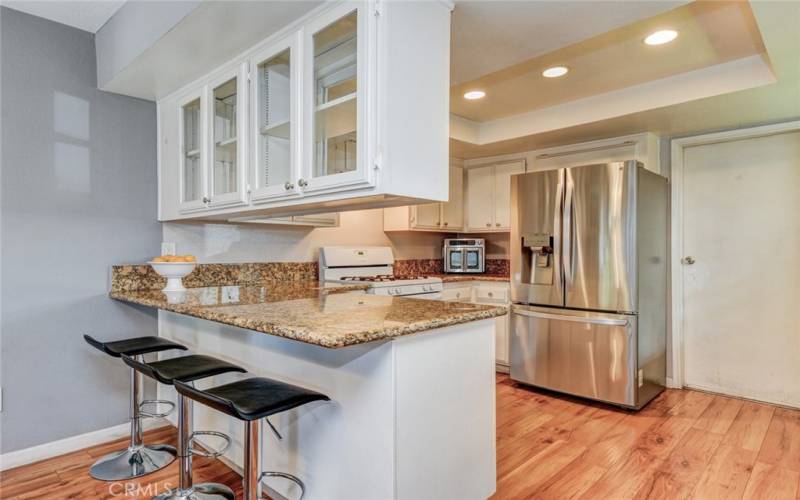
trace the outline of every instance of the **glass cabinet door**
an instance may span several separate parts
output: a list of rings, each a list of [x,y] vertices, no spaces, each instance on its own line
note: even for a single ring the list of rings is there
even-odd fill
[[[203,136],[204,132],[200,91],[187,96],[179,102],[178,108],[179,144],[179,157],[180,167],[179,171],[180,201],[181,210],[186,211],[204,208],[206,195],[205,190]]]
[[[242,142],[244,138],[241,133],[244,113],[242,99],[246,94],[241,88],[246,85],[246,78],[242,78],[242,70],[238,69],[213,81],[209,86],[209,97],[211,121],[210,125],[211,141],[209,182],[210,186],[209,206],[238,204],[244,202],[244,180],[242,175],[244,151]]]
[[[251,90],[254,122],[253,139],[253,153],[254,163],[252,175],[252,200],[269,199],[293,196],[300,194],[296,184],[300,176],[296,150],[298,121],[297,92],[294,87],[298,84],[294,37],[269,48],[253,57],[253,79]]]
[[[365,181],[364,159],[359,157],[364,149],[360,143],[359,130],[365,104],[362,100],[365,67],[360,55],[363,51],[364,40],[360,39],[365,31],[361,24],[366,16],[361,7],[344,4],[321,18],[311,27],[306,41],[307,63],[306,99],[309,104],[310,135],[306,173],[309,190]]]

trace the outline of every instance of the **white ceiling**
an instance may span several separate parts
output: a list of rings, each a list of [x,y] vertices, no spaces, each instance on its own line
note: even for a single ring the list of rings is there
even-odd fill
[[[2,0],[0,3],[4,6],[23,12],[81,29],[95,34],[125,2],[125,0],[8,0]]]
[[[452,19],[451,42],[451,84],[456,85],[611,30],[686,4],[690,0],[656,0],[648,1],[606,0],[574,1],[558,0],[542,1],[538,0],[524,1],[476,1],[462,0],[457,2]]]

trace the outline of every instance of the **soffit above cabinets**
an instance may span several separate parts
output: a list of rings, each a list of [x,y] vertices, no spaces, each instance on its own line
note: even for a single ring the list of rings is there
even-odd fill
[[[453,85],[451,89],[451,156],[466,159],[497,155],[645,131],[666,135],[686,134],[703,130],[738,127],[747,124],[796,118],[800,112],[800,64],[795,49],[800,45],[800,34],[795,28],[800,21],[800,2],[721,2],[694,2],[491,73],[466,84]],[[651,47],[641,42],[652,31],[665,28],[677,29],[680,35],[673,43]],[[555,64],[570,66],[570,72],[562,78],[547,79],[541,76],[541,70]],[[473,88],[484,90],[487,97],[477,101],[465,101],[462,93]]]
[[[304,1],[282,0],[258,1],[242,0],[189,2],[199,6],[185,9],[190,12],[177,18],[154,40],[147,40],[132,57],[125,49],[125,45],[142,41],[137,36],[151,34],[151,19],[140,12],[132,12],[130,23],[118,23],[119,34],[108,33],[98,39],[98,83],[102,90],[149,100],[157,100],[173,92],[239,55],[248,48],[276,33],[321,5],[321,1],[312,0]],[[118,55],[126,59],[120,62],[114,59]],[[148,6],[144,5],[138,11],[145,11]],[[112,68],[104,72],[105,67]]]
[[[101,1],[81,0],[62,1],[48,0],[41,1],[23,0],[3,0],[2,5],[26,13],[80,29],[95,34],[124,4],[126,0],[105,0]]]

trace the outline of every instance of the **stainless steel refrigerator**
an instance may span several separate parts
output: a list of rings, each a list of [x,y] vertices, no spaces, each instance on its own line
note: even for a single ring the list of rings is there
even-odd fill
[[[510,349],[510,378],[523,383],[632,408],[641,408],[664,388],[666,375],[667,240],[668,200],[667,180],[633,160],[514,175],[511,182],[511,293],[512,301]]]

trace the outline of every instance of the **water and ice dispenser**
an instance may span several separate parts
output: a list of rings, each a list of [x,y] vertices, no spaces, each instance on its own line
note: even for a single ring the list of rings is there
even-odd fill
[[[521,282],[524,283],[540,285],[553,285],[554,274],[553,236],[543,233],[527,233],[522,235],[521,239],[522,251],[522,265]]]

